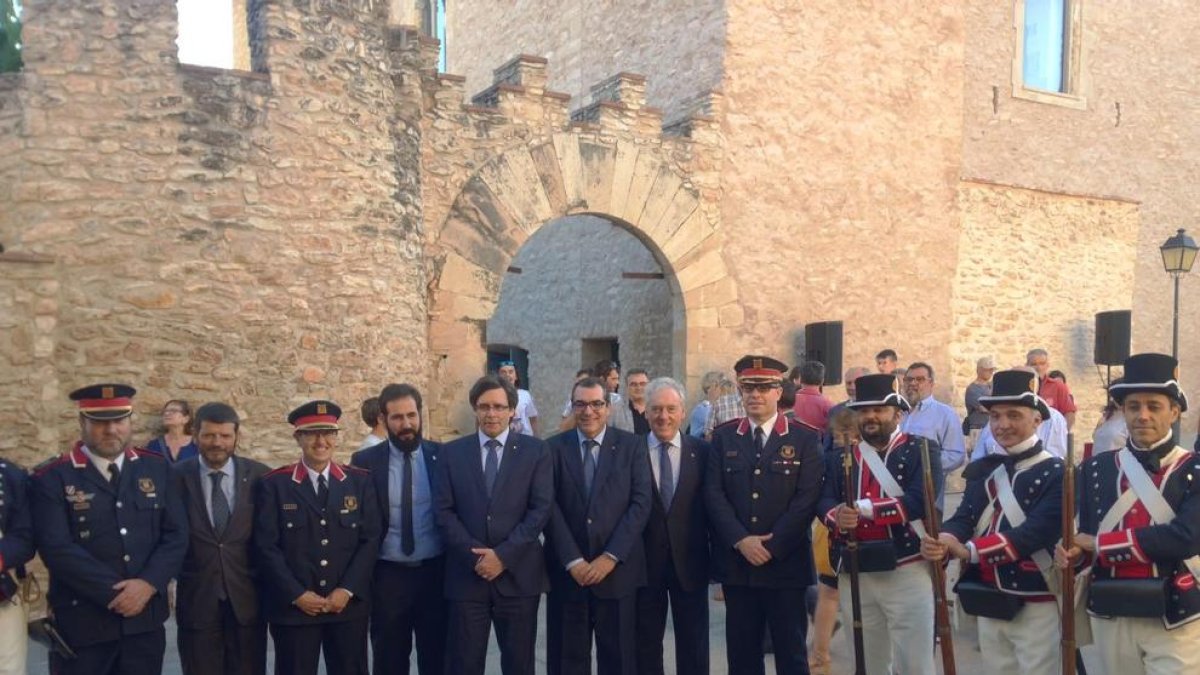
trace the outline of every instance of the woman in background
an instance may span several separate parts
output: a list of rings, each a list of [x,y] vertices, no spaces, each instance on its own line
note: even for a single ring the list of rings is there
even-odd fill
[[[197,456],[198,451],[192,437],[190,404],[182,400],[170,400],[161,409],[161,426],[164,433],[147,444],[147,450],[161,455],[171,463]]]

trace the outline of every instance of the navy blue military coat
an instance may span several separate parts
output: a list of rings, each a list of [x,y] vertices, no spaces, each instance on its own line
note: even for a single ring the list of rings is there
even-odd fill
[[[17,591],[19,577],[24,575],[23,567],[34,555],[33,531],[28,490],[28,477],[24,470],[10,462],[0,460],[0,532],[4,533],[0,541],[0,582],[0,603],[14,597]]]
[[[1144,505],[1139,500],[1114,531],[1098,534],[1096,543],[1098,554],[1092,569],[1092,577],[1161,578],[1168,587],[1164,626],[1169,629],[1200,619],[1200,587],[1181,561],[1200,553],[1200,457],[1177,446],[1163,459],[1161,471],[1150,476],[1158,485],[1163,496],[1177,515],[1170,523],[1158,525],[1151,524]],[[1096,534],[1100,523],[1120,494],[1129,488],[1119,469],[1116,452],[1105,452],[1090,459],[1081,466],[1077,480],[1078,530],[1088,534]]]
[[[714,430],[704,486],[708,517],[713,526],[712,563],[715,579],[725,584],[772,588],[805,587],[814,583],[810,529],[820,492],[824,466],[819,439],[811,429],[779,414],[759,458],[749,420],[745,418],[727,423]],[[763,544],[773,558],[760,567],[752,566],[733,546],[747,535],[774,535]]]
[[[369,472],[360,468],[334,463],[329,464],[329,495],[326,505],[320,505],[303,463],[298,462],[270,472],[261,479],[256,502],[253,541],[264,586],[264,609],[268,622],[289,625],[335,623],[368,616],[369,611],[369,589],[381,537],[379,507]],[[338,588],[344,588],[354,595],[341,614],[307,615],[292,603],[306,591],[326,596]]]
[[[174,496],[170,466],[161,456],[142,450],[126,449],[118,487],[114,489],[82,450],[82,443],[76,443],[72,450],[39,466],[34,472],[32,498],[35,537],[40,554],[50,573],[48,600],[59,628],[72,648],[119,640],[123,636],[159,629],[168,616],[167,583],[179,574],[188,544],[188,524],[182,501]],[[112,587],[121,580],[139,578],[158,589],[141,614],[127,619],[106,608],[118,593]]]
[[[1026,517],[1022,525],[1014,528],[1000,505],[994,481],[986,477],[968,482],[963,499],[955,514],[942,524],[942,531],[951,534],[964,543],[973,542],[979,554],[981,567],[988,568],[984,578],[990,578],[998,590],[1015,595],[1044,595],[1050,592],[1044,576],[1030,556],[1036,551],[1043,550],[1050,559],[1062,533],[1062,498],[1064,462],[1044,451],[1015,465],[1010,479],[1014,496]],[[990,503],[1000,519],[994,517],[983,535],[975,537],[976,524]]]
[[[554,500],[553,464],[549,448],[545,442],[532,436],[510,432],[507,437],[492,495],[488,496],[484,479],[482,457],[478,433],[473,433],[446,444],[442,455],[444,459],[435,496],[435,516],[446,544],[445,595],[452,600],[487,601],[492,588],[505,597],[535,597],[549,589],[540,537],[549,520]],[[479,557],[471,552],[471,548],[492,548],[506,568],[494,582],[486,581],[473,571]]]
[[[903,491],[903,497],[896,499],[879,494],[871,498],[874,519],[860,519],[859,540],[888,539],[895,545],[897,562],[902,563],[920,558],[920,540],[910,523],[924,519],[925,513],[921,437],[900,433],[893,437],[882,457],[885,466]],[[828,454],[829,463],[825,468],[825,479],[818,508],[826,525],[831,528],[831,564],[840,571],[841,547],[836,544],[839,533],[834,515],[838,506],[846,503],[844,471],[840,451]],[[854,457],[851,478],[853,489],[853,502],[868,497],[861,467],[861,454],[858,448],[853,448]],[[928,443],[931,464],[940,468],[940,449],[936,442],[926,439]],[[937,467],[932,473],[935,491],[941,493],[943,479],[942,472]],[[865,474],[869,477],[869,466]]]

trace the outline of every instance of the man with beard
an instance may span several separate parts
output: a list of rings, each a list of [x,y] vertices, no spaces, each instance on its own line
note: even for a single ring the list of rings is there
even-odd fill
[[[938,539],[925,535],[920,549],[924,558],[940,565],[950,554],[967,566],[955,589],[964,612],[978,617],[979,643],[986,671],[998,675],[1018,672],[1030,675],[1054,675],[1060,672],[1059,613],[1052,588],[1057,588],[1051,555],[1061,535],[1064,462],[1047,452],[1036,434],[1040,421],[1049,415],[1049,407],[1036,393],[1036,375],[1021,369],[996,372],[989,393],[978,398],[977,403],[987,410],[993,437],[1005,454],[987,456],[968,465],[963,474],[967,482],[964,498],[954,515],[944,523]]]
[[[642,536],[651,509],[651,472],[644,439],[607,425],[611,406],[604,384],[596,378],[586,378],[576,383],[571,398],[577,428],[549,438],[554,468],[555,500],[546,534],[547,564],[551,585],[548,597],[547,668],[549,675],[585,675],[591,672],[594,635],[599,675],[627,675],[636,669],[636,590],[646,582],[645,554]]]
[[[422,438],[422,396],[416,388],[407,384],[388,384],[379,395],[380,415],[388,437],[385,442],[354,453],[350,464],[370,471],[379,505],[383,536],[373,574],[370,630],[375,672],[407,675],[415,636],[418,672],[422,675],[441,675],[444,669],[446,614],[442,593],[444,578],[443,541],[435,520],[434,501],[441,446]]]
[[[177,499],[181,500],[189,522],[190,543],[178,581],[176,597],[177,638],[183,670],[188,675],[250,675],[266,672],[266,626],[261,616],[253,560],[250,549],[253,521],[253,495],[262,476],[269,471],[267,465],[236,455],[240,423],[237,412],[227,404],[215,402],[203,405],[193,414],[194,436],[200,456],[181,461],[173,467]]]
[[[275,649],[275,673],[293,675],[317,675],[322,651],[328,675],[364,675],[367,671],[367,629],[372,567],[378,553],[380,524],[374,488],[366,470],[334,462],[341,407],[329,400],[313,400],[294,409],[287,418],[302,454],[300,461],[272,471],[262,478],[255,505],[254,550],[260,562],[265,611]]]
[[[900,394],[899,382],[894,374],[873,374],[857,378],[855,400],[847,405],[858,412],[861,441],[852,449],[853,465],[849,497],[840,457],[828,461],[819,509],[831,533],[831,564],[839,573],[839,589],[851,588],[842,554],[847,531],[855,530],[859,545],[859,577],[865,653],[865,668],[868,675],[882,675],[886,673],[934,673],[934,606],[929,570],[920,553],[920,540],[925,532],[921,520],[925,515],[921,442],[928,442],[931,465],[940,461],[937,443],[899,432],[900,412],[909,410],[909,403]],[[851,625],[851,593],[840,593],[842,624]],[[935,469],[932,474],[935,491],[940,491],[943,474]],[[853,631],[846,631],[848,641]]]
[[[168,618],[167,583],[179,573],[188,545],[187,520],[180,500],[175,498],[168,463],[159,455],[131,448],[134,387],[118,384],[100,384],[75,390],[69,397],[78,403],[81,438],[68,452],[41,465],[33,473],[32,510],[38,550],[51,575],[48,602],[58,629],[77,657],[68,660],[53,651],[50,656],[51,671],[65,675],[87,675],[161,673],[165,645],[164,621]]]
[[[544,555],[539,538],[549,518],[554,498],[553,466],[547,443],[535,437],[511,431],[509,424],[520,399],[508,381],[484,376],[473,385],[468,398],[476,414],[477,432],[446,444],[436,494],[437,521],[445,539],[447,552],[445,596],[449,602],[449,641],[455,648],[447,655],[447,675],[484,675],[489,635],[494,624],[499,644],[504,675],[534,675],[538,603],[547,586]]]
[[[713,562],[715,580],[722,582],[727,609],[726,632],[728,671],[742,675],[763,675],[763,636],[769,627],[775,654],[776,671],[781,675],[808,673],[805,640],[807,625],[805,589],[815,582],[812,560],[810,530],[822,480],[823,464],[817,433],[790,420],[778,411],[781,385],[788,366],[767,356],[744,356],[735,366],[746,416],[714,429],[704,488],[705,503],[713,531]]]
[[[1178,383],[1178,361],[1167,355],[1146,353],[1130,356],[1124,363],[1123,382],[1110,386],[1110,395],[1121,406],[1130,434],[1125,448],[1100,454],[1081,464],[1078,483],[1078,533],[1069,552],[1057,547],[1054,561],[1061,568],[1085,555],[1091,571],[1088,598],[1089,621],[1095,645],[1108,673],[1127,675],[1185,675],[1200,672],[1200,556],[1200,458],[1178,445],[1171,427],[1189,405]]]

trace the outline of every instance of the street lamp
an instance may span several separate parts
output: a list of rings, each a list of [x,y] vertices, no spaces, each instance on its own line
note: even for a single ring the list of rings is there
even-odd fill
[[[1163,260],[1164,270],[1174,278],[1174,300],[1173,323],[1172,357],[1178,360],[1180,290],[1180,277],[1184,274],[1189,273],[1200,249],[1192,238],[1186,234],[1185,229],[1179,228],[1176,233],[1160,246],[1160,252]],[[1180,422],[1176,421],[1174,428],[1175,442],[1179,442],[1180,428]]]

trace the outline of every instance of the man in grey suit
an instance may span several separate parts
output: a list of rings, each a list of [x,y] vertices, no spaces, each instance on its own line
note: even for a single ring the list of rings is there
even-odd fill
[[[183,501],[189,521],[189,548],[178,580],[176,608],[179,650],[184,674],[190,675],[261,674],[265,673],[266,632],[255,584],[255,570],[249,549],[253,525],[253,493],[261,476],[270,470],[264,464],[236,455],[240,421],[235,409],[223,403],[206,403],[194,413],[195,437],[200,455],[173,466],[177,494]]]

